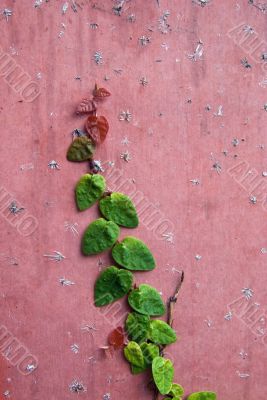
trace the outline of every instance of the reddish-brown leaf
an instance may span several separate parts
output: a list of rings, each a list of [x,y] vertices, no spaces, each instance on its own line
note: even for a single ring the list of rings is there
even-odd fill
[[[85,124],[85,128],[88,134],[88,135],[95,144],[99,144],[103,142],[105,139],[109,129],[109,125],[107,119],[103,116],[95,117],[97,116],[90,115],[87,119]]]
[[[108,343],[116,350],[122,348],[124,344],[124,332],[122,327],[118,327],[109,334],[108,339]]]
[[[105,98],[110,96],[111,94],[107,89],[100,87],[100,88],[96,85],[95,84],[95,89],[93,91],[93,95],[95,100],[101,100],[105,99]]]
[[[94,101],[90,99],[83,99],[81,103],[78,106],[76,110],[76,114],[79,115],[88,114],[92,115],[96,115],[96,111],[97,109],[96,105]]]

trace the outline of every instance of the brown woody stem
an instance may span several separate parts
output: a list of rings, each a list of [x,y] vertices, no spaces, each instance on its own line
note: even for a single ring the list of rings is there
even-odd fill
[[[167,323],[172,327],[174,319],[174,308],[177,301],[178,297],[182,284],[184,280],[184,271],[182,271],[179,281],[177,285],[174,293],[173,296],[170,297],[167,304]]]

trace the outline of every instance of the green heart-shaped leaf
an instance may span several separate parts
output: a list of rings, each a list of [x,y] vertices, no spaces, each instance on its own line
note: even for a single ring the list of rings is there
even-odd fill
[[[94,297],[95,305],[99,307],[113,302],[122,297],[129,292],[133,282],[133,276],[131,272],[123,270],[113,266],[110,266],[103,271],[98,278],[95,284]]]
[[[177,338],[176,333],[166,322],[159,320],[152,320],[151,322],[150,320],[150,325],[148,337],[152,342],[159,344],[165,345],[170,344],[175,342]]]
[[[111,221],[107,221],[102,218],[100,218],[91,223],[86,230],[83,236],[82,241],[82,251],[84,255],[88,255],[97,254],[108,249],[112,247],[116,241],[119,235],[120,231],[119,227]]]
[[[126,359],[133,365],[137,367],[142,368],[144,367],[144,359],[142,351],[140,347],[136,342],[132,341],[128,343],[128,344],[124,349],[124,354]]]
[[[184,394],[184,390],[182,386],[178,384],[174,383],[173,385],[172,383],[171,391],[170,389],[169,395],[171,395],[175,398],[179,398]]]
[[[142,367],[138,367],[134,365],[131,365],[131,369],[133,374],[138,374],[146,370],[152,363],[154,358],[159,356],[159,347],[153,344],[144,342],[144,343],[141,344],[140,347],[142,351],[144,360],[144,366]]]
[[[129,197],[121,193],[115,192],[111,194],[100,200],[99,204],[100,210],[102,214],[105,218],[114,222],[122,226],[129,228],[134,228],[138,226],[138,219],[136,210],[132,202]]]
[[[145,342],[140,345],[143,355],[146,366],[152,364],[154,358],[158,357],[159,355],[159,347],[156,345],[151,343],[147,343]]]
[[[174,369],[173,365],[171,361],[162,357],[155,357],[152,363],[152,370],[153,378],[157,387],[159,391],[162,395],[167,394],[170,392],[172,386],[174,374]]]
[[[149,316],[140,314],[133,312],[134,313],[129,313],[125,323],[127,333],[132,340],[139,343],[146,340],[148,336],[148,333],[150,324],[150,320]]]
[[[105,180],[103,176],[96,174],[87,174],[82,176],[77,184],[75,189],[76,199],[77,206],[80,211],[87,209],[93,205],[103,194],[105,189]]]
[[[216,393],[212,392],[198,392],[191,394],[188,398],[188,400],[216,400]]]
[[[85,161],[89,159],[93,156],[95,149],[95,147],[92,141],[88,137],[84,136],[75,139],[71,144],[68,149],[67,154],[67,159],[70,161],[78,162]]]
[[[162,316],[165,312],[165,305],[164,305],[160,295],[156,289],[146,284],[142,284],[136,289],[132,290],[128,297],[128,301],[130,305],[133,309],[141,314],[153,316]]]
[[[155,262],[154,258],[152,254],[146,245],[140,240],[134,237],[128,237],[123,238],[122,242],[116,244],[112,250],[112,255],[115,261],[120,265],[130,270],[140,271],[149,270],[153,270],[155,267]]]

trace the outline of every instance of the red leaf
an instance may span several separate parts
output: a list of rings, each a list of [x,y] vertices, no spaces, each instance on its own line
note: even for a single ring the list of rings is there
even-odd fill
[[[93,100],[87,99],[83,99],[81,103],[79,105],[76,110],[76,114],[78,115],[87,114],[95,115],[96,113],[97,108],[96,105]]]
[[[108,90],[104,88],[100,88],[96,85],[95,84],[95,89],[93,91],[93,95],[95,100],[101,100],[105,99],[105,98],[110,96],[111,94]]]
[[[109,129],[109,125],[107,119],[103,116],[95,117],[97,116],[90,115],[87,119],[85,124],[85,128],[89,136],[95,144],[99,144],[103,142],[105,139]]]
[[[124,332],[122,327],[118,327],[109,334],[108,339],[108,343],[116,350],[122,348],[124,344]]]

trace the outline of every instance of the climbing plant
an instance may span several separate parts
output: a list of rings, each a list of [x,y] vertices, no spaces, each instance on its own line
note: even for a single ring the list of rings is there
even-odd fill
[[[133,271],[152,271],[156,266],[154,256],[144,242],[133,236],[127,236],[119,242],[120,227],[133,229],[139,225],[138,216],[134,205],[130,198],[122,193],[106,191],[106,182],[104,177],[98,173],[102,170],[99,165],[93,158],[95,150],[106,138],[109,128],[108,120],[103,116],[97,116],[97,109],[99,104],[111,95],[109,91],[96,85],[90,98],[83,99],[76,109],[76,115],[87,115],[84,130],[76,130],[74,138],[67,151],[67,160],[74,162],[89,161],[90,173],[83,175],[76,185],[75,192],[76,204],[79,211],[84,211],[97,203],[100,211],[101,217],[90,223],[83,235],[81,246],[82,253],[86,256],[97,254],[110,249],[114,264],[101,272],[96,281],[94,291],[94,303],[96,307],[102,307],[115,301],[127,295],[129,305],[133,311],[128,313],[124,328],[118,327],[111,332],[108,338],[109,345],[115,350],[123,348],[125,358],[129,363],[132,374],[139,374],[150,368],[153,377],[156,400],[162,395],[165,399],[182,400],[185,391],[182,386],[174,382],[174,367],[172,361],[164,357],[164,349],[168,345],[177,341],[177,335],[173,328],[173,311],[184,276],[183,272],[173,296],[170,297],[166,307],[159,292],[154,288],[147,284],[134,285]],[[216,400],[216,394],[212,392],[197,392],[189,395],[188,400]],[[162,316],[168,313],[167,322],[157,318]]]

